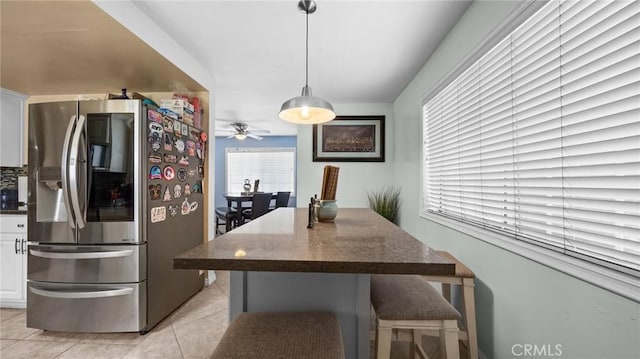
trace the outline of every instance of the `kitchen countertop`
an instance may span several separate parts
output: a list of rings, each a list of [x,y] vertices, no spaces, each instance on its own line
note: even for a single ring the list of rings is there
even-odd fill
[[[211,269],[244,271],[355,273],[386,274],[454,274],[454,264],[417,239],[371,210],[363,208],[340,208],[334,223],[317,222],[312,229],[306,228],[308,221],[308,210],[304,208],[280,208],[174,258],[174,269]]]
[[[0,215],[27,215],[27,210],[14,210],[2,209],[4,210],[0,210]]]

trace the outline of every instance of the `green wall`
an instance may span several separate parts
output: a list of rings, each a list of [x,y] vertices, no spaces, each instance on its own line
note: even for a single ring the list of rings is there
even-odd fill
[[[520,347],[516,347],[516,355],[511,351],[514,345],[550,345],[554,355],[555,345],[561,344],[562,358],[640,358],[640,304],[607,291],[479,240],[419,217],[420,203],[420,177],[422,142],[420,102],[432,87],[478,46],[520,3],[516,1],[475,1],[434,54],[394,103],[394,182],[402,187],[402,202],[400,224],[404,229],[432,247],[448,250],[476,272],[476,302],[480,350],[486,359],[523,357]]]

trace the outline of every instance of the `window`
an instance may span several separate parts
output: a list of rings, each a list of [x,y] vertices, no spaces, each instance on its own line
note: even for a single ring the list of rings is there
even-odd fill
[[[265,192],[291,191],[291,196],[295,196],[295,163],[296,161],[294,148],[226,148],[226,192],[239,192],[243,191],[244,180],[249,178],[253,191],[254,180],[259,179],[259,190]]]
[[[640,13],[638,3],[629,1],[556,1],[548,3],[441,90],[423,100],[424,142],[423,192],[422,215],[431,219],[440,217],[500,235],[604,266],[635,277],[640,273]]]

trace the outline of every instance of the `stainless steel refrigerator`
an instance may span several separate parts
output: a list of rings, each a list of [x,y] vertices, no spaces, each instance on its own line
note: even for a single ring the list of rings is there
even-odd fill
[[[203,196],[202,192],[204,145],[200,140],[200,130],[139,100],[105,100],[101,101],[79,101],[33,104],[29,106],[28,238],[27,327],[47,330],[71,332],[147,332],[203,287],[203,274],[196,271],[173,270],[172,262],[174,256],[203,242]]]

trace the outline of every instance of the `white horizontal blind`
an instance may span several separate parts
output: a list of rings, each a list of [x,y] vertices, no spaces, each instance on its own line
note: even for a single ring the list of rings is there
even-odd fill
[[[290,191],[292,196],[295,196],[295,165],[296,161],[294,148],[226,148],[226,192],[243,192],[244,179],[249,179],[253,191],[253,186],[256,179],[260,179],[259,186],[259,190],[265,192]]]
[[[640,267],[640,3],[628,1],[557,1],[551,1],[423,105],[424,126],[423,211],[445,216],[530,242],[636,274]]]

